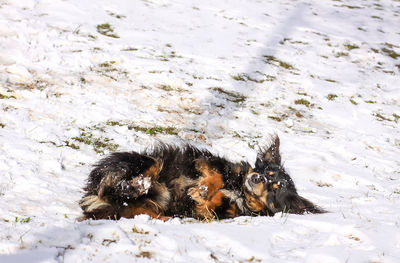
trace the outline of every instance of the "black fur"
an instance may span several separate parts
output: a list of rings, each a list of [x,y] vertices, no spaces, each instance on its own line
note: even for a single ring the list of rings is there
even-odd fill
[[[282,166],[279,150],[279,139],[276,135],[270,147],[260,150],[254,168],[247,162],[233,163],[224,158],[214,155],[206,150],[201,150],[191,145],[177,146],[160,144],[152,150],[148,150],[142,153],[130,152],[113,153],[96,164],[89,176],[84,195],[80,203],[84,213],[82,219],[117,219],[121,217],[133,217],[138,214],[148,214],[153,217],[164,219],[175,216],[182,217],[192,217],[200,219],[227,218],[244,215],[272,215],[278,212],[284,212],[302,214],[307,212],[312,213],[321,213],[326,212],[306,199],[298,195],[294,183]]]

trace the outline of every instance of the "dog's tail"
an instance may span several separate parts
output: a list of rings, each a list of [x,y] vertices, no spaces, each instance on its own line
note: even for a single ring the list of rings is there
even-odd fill
[[[300,214],[311,213],[316,214],[327,213],[328,211],[316,205],[307,199],[299,195],[295,192],[287,191],[279,191],[278,193],[274,194],[268,196],[268,203],[274,203],[268,207],[272,207],[272,213],[283,212],[295,214]]]
[[[96,195],[88,195],[90,196],[83,197],[79,202],[79,204],[83,211],[83,216],[79,218],[78,217],[78,221],[82,221],[88,219],[117,219],[118,216],[114,208],[111,204],[104,200],[103,200]]]

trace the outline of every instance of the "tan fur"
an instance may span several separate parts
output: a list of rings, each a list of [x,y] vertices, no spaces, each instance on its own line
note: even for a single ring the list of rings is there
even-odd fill
[[[148,156],[150,158],[154,160],[155,162],[155,164],[153,165],[147,170],[143,173],[144,177],[150,177],[154,180],[157,180],[159,178],[159,174],[163,167],[163,162],[156,159],[152,157]]]
[[[182,175],[182,176],[179,177],[171,181],[170,183],[172,191],[171,192],[171,197],[175,200],[179,200],[182,196],[187,194],[186,191],[186,189],[190,187],[195,187],[193,186],[197,185],[198,181]]]
[[[139,200],[126,206],[121,208],[119,212],[121,217],[132,218],[136,215],[142,214],[146,214],[154,218],[160,219],[167,218],[164,215],[165,211],[168,207],[170,200],[170,193],[164,183],[153,182],[152,191],[157,193],[154,200],[150,199]]]
[[[80,200],[80,205],[85,211],[86,212],[93,212],[110,207],[112,206],[107,202],[99,198],[98,196],[94,195],[90,195]]]
[[[160,183],[156,182],[157,183],[154,183],[153,187],[159,194],[156,196],[155,201],[163,212],[166,211],[169,205],[171,199],[171,195],[168,189],[165,185],[164,183]]]
[[[245,193],[246,202],[249,208],[254,212],[260,212],[265,210],[266,206],[266,202],[268,193],[267,191],[263,191],[260,196],[254,196],[246,192]]]
[[[223,188],[224,186],[223,176],[215,169],[210,167],[208,161],[201,159],[197,159],[195,165],[197,170],[202,174],[198,181],[197,186],[190,188],[188,192],[192,199],[196,202],[196,206],[195,210],[197,215],[198,216],[205,219],[210,219],[214,217],[214,209],[221,205],[225,194],[219,190]]]
[[[215,217],[215,215],[214,210],[223,203],[222,202],[222,201],[225,196],[221,191],[217,191],[211,198],[207,200],[203,199],[197,199],[196,202],[196,206],[195,211],[197,216],[204,219],[211,219]]]

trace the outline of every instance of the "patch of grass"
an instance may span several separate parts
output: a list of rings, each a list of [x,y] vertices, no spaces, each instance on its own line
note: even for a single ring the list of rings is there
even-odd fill
[[[333,83],[337,83],[337,81],[332,79],[324,79],[325,81]]]
[[[230,76],[233,77],[231,78],[237,81],[247,81],[247,80],[244,75],[246,74],[239,74],[237,75]]]
[[[295,100],[294,103],[297,105],[303,105],[307,107],[309,107],[311,103],[307,100],[305,99],[297,99],[299,100]]]
[[[164,85],[160,85],[157,87],[163,90],[169,92],[167,91],[172,91],[173,89],[170,85],[166,85],[162,84]]]
[[[347,52],[337,52],[333,54],[335,55],[334,56],[337,58],[341,57],[345,57],[349,56],[349,53]]]
[[[111,68],[112,66],[113,65],[117,62],[115,61],[107,61],[102,63],[101,64],[100,62],[99,67],[106,68]]]
[[[138,234],[142,234],[146,235],[150,233],[149,231],[145,231],[142,229],[137,228],[135,224],[134,227],[132,229],[133,232]]]
[[[400,118],[400,116],[395,113],[394,113],[391,115],[395,118],[395,122],[398,122]]]
[[[117,240],[113,239],[103,239],[102,244],[102,245],[107,247],[111,245],[109,244],[116,243],[117,243]]]
[[[45,144],[47,143],[52,145],[58,148],[61,147],[69,147],[73,149],[76,149],[77,150],[81,148],[75,144],[70,142],[71,141],[66,140],[62,142],[65,144],[58,144],[52,141],[41,141],[38,143]]]
[[[347,236],[348,238],[356,241],[360,241],[361,239],[351,234]]]
[[[227,96],[227,100],[236,103],[241,103],[245,102],[247,98],[243,95],[239,93],[230,91],[227,91],[222,88],[218,87],[213,87],[215,88],[210,88],[214,91]]]
[[[339,97],[335,94],[328,94],[327,97],[328,100],[332,101],[336,99],[337,98]]]
[[[264,74],[265,78],[266,78],[265,81],[270,81],[268,82],[275,81],[276,80],[276,76],[275,76]]]
[[[231,76],[234,80],[239,81],[249,81],[258,83],[262,83],[266,81],[265,79],[257,79],[253,78],[247,74],[246,73],[243,73],[239,74]]]
[[[164,55],[159,55],[161,56],[157,56],[157,57],[160,61],[165,62],[169,61],[169,59]]]
[[[263,76],[262,78],[258,79],[259,78],[254,78],[245,73],[242,73],[235,75],[230,76],[235,80],[238,81],[249,81],[257,83],[263,83],[266,81],[272,81],[276,80],[276,77],[274,76],[265,74],[261,72],[257,71],[256,73],[257,73]]]
[[[271,64],[275,65],[277,64],[281,67],[288,70],[292,70],[296,69],[290,64],[282,61],[273,56],[268,55],[264,55],[265,61],[264,62],[268,63],[266,64]]]
[[[165,127],[167,128],[161,127],[151,127],[153,128],[148,128],[146,131],[146,133],[152,136],[153,136],[159,133],[172,135],[176,135],[178,134],[175,128],[171,127]]]
[[[358,103],[354,100],[352,98],[348,100],[354,105],[358,105]]]
[[[31,219],[30,217],[22,218],[17,217],[16,216],[15,221],[17,224],[18,222],[22,224],[25,223],[29,223]]]
[[[305,92],[300,91],[296,92],[296,94],[303,96],[310,96]]]
[[[400,48],[400,46],[398,46],[387,42],[383,44],[389,48]]]
[[[98,64],[97,67],[91,68],[91,70],[103,76],[111,79],[117,82],[119,78],[123,78],[127,79],[130,72],[122,70],[117,67],[117,62],[115,61],[105,61],[105,62]]]
[[[256,258],[253,256],[250,258],[245,260],[248,262],[262,262],[262,259]]]
[[[146,258],[151,259],[153,256],[151,252],[147,251],[142,251],[138,254],[136,254],[136,257],[139,258]]]
[[[371,18],[378,19],[378,20],[382,20],[384,19],[378,16],[371,16]]]
[[[95,129],[99,129],[104,132],[104,128],[99,128],[99,126],[94,126],[88,130],[82,129],[80,135],[75,137],[72,137],[71,140],[88,145],[92,146],[94,151],[99,154],[104,154],[106,150],[111,152],[115,152],[119,147],[119,145],[112,142],[114,140],[107,137],[99,136],[101,137],[95,137],[91,131]],[[75,149],[80,147],[72,143],[66,141],[68,147],[74,148]]]
[[[102,24],[97,25],[97,32],[105,36],[113,38],[121,38],[116,34],[114,33],[114,29],[110,24],[106,23]]]
[[[382,48],[381,51],[387,55],[394,59],[396,59],[400,57],[400,54],[395,52],[394,50],[387,48]]]
[[[288,116],[287,114],[284,114],[280,116],[271,116],[273,115],[268,116],[268,118],[278,122],[280,122],[286,119]]]
[[[154,136],[161,133],[162,134],[174,135],[178,135],[178,132],[176,128],[172,127],[157,127],[145,128],[147,127],[134,126],[130,125],[129,127],[128,125],[128,129],[132,130],[132,129],[138,132],[142,132],[147,134],[151,136]]]
[[[283,120],[279,117],[275,116],[269,116],[267,117],[278,122],[281,122]]]
[[[130,47],[126,48],[125,48],[120,51],[138,51],[138,48]]]
[[[391,119],[386,117],[379,113],[375,113],[374,116],[378,118],[378,120],[383,121],[394,121]]]
[[[0,95],[0,99],[16,99],[16,97],[14,96],[9,96],[1,94]]]
[[[131,124],[124,123],[117,121],[108,121],[107,120],[106,125],[111,126],[127,126],[129,130],[134,130],[138,132],[142,132],[152,136],[154,136],[157,134],[159,134],[178,135],[178,131],[176,128],[172,127],[162,127],[158,126],[154,127],[143,127]]]
[[[198,80],[196,79],[200,80],[204,79],[204,77],[195,75],[194,73],[192,76],[194,80],[195,79]]]
[[[342,7],[350,9],[361,9],[363,8],[358,6],[346,5],[344,4],[337,7]]]
[[[284,39],[280,41],[281,46],[282,45],[286,43],[284,42],[289,42],[291,44],[299,44],[306,45],[310,44],[307,42],[296,40],[294,40],[290,38],[284,38]]]
[[[319,187],[332,187],[334,186],[330,183],[325,183],[321,181],[315,181],[314,183]]]
[[[124,126],[124,124],[120,122],[116,121],[107,121],[106,124],[108,126]]]
[[[106,12],[111,16],[116,18],[119,19],[123,19],[127,17],[125,15],[121,15],[114,13],[110,11]]]
[[[354,49],[359,49],[360,47],[354,44],[346,43],[348,44],[344,44],[344,45],[348,51],[350,51]]]
[[[97,37],[91,34],[89,34],[88,37],[93,40],[97,40]]]
[[[371,100],[370,100],[363,101],[366,103],[371,104],[375,104],[378,102],[376,101]]]
[[[67,141],[64,141],[66,147],[69,147],[76,150],[79,150],[80,148],[79,146],[75,144],[70,142],[71,141],[65,140]]]
[[[398,120],[399,122],[400,116],[395,113],[393,113],[391,117],[387,117],[382,114],[378,113],[374,113],[373,115],[380,121],[385,121],[396,122],[397,124]]]

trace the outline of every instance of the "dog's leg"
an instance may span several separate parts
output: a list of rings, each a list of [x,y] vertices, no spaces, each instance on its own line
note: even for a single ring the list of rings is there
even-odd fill
[[[87,191],[97,195],[101,198],[106,195],[113,195],[116,197],[124,199],[136,198],[147,193],[151,186],[153,181],[157,181],[160,172],[162,168],[162,162],[154,158],[136,153],[115,153],[102,160],[90,174],[88,184],[86,188]]]
[[[170,203],[170,198],[171,196],[169,191],[165,184],[157,182],[154,182],[153,186],[150,191],[148,196],[143,196],[133,202],[128,203],[121,207],[119,211],[119,216],[127,218],[132,218],[137,215],[142,214],[146,214],[154,218],[162,220],[168,220],[168,217],[165,216],[165,211],[167,210]]]
[[[80,205],[84,212],[84,217],[98,219],[112,218],[119,217],[118,213],[119,209],[127,203],[140,197],[147,194],[157,179],[162,168],[162,162],[150,157],[141,155],[137,153],[114,153],[97,164],[95,169],[90,173],[85,195],[80,201]]]
[[[195,210],[197,217],[204,219],[210,219],[214,218],[218,216],[215,211],[224,203],[226,197],[223,191],[219,191],[224,187],[224,183],[222,174],[217,171],[217,169],[211,168],[208,162],[204,159],[196,160],[195,166],[197,170],[201,173],[197,186],[193,187],[189,189],[188,193],[191,197],[196,203]]]
[[[78,218],[78,221],[80,221],[88,219],[118,219],[118,217],[116,209],[112,204],[107,201],[100,198],[96,195],[90,195],[81,199],[79,203],[84,213],[82,217]]]
[[[141,204],[130,205],[121,209],[121,211],[120,216],[126,218],[133,218],[137,215],[144,214],[156,219],[163,220],[161,221],[166,221],[170,218],[168,217],[163,215],[156,207],[156,205],[149,202],[143,202],[145,203]]]

